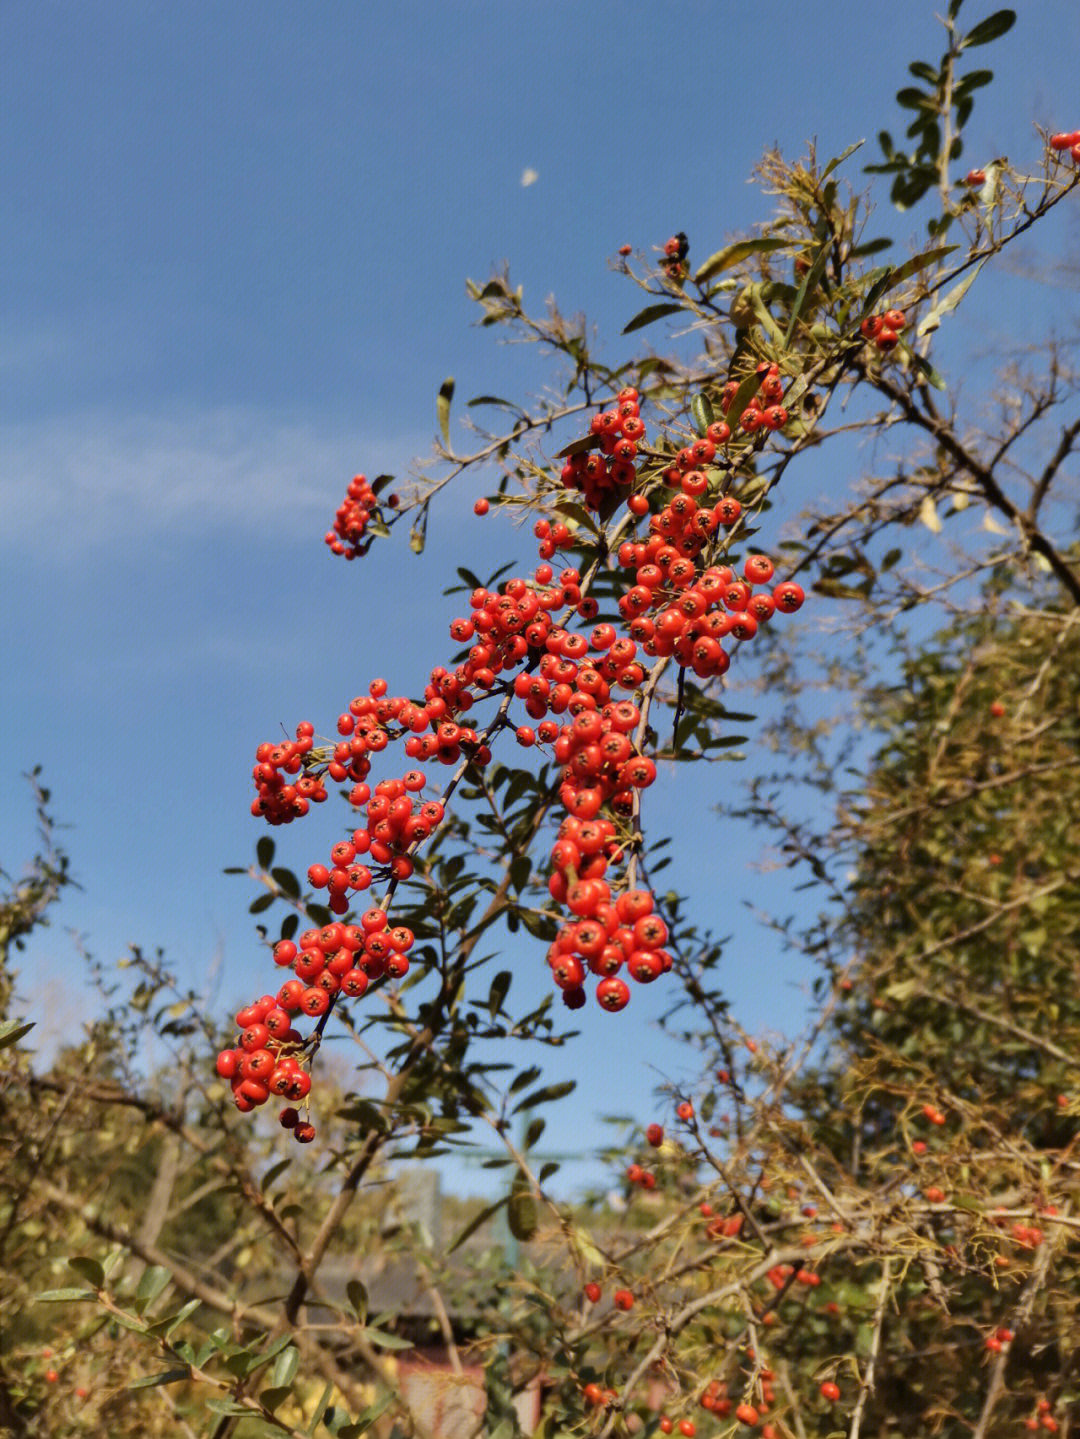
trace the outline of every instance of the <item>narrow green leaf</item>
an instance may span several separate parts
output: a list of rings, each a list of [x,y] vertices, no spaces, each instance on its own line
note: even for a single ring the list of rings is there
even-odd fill
[[[448,377],[440,387],[437,398],[437,417],[444,446],[449,447],[449,425],[450,407],[454,392],[455,383],[452,377]]]
[[[507,1215],[509,1229],[514,1238],[521,1242],[527,1242],[534,1237],[539,1224],[536,1203],[528,1180],[520,1173],[515,1176],[508,1202]]]
[[[35,1296],[36,1302],[46,1303],[79,1302],[89,1300],[95,1300],[97,1296],[94,1290],[82,1288],[62,1288],[42,1292]]]
[[[285,1401],[291,1394],[291,1387],[287,1386],[271,1387],[261,1391],[258,1396],[259,1402],[271,1413]]]
[[[691,401],[691,414],[699,436],[704,437],[708,427],[714,420],[714,414],[711,403],[703,393],[697,393]]]
[[[146,1326],[146,1333],[167,1338],[173,1334],[178,1327],[200,1307],[200,1302],[197,1298],[187,1302],[176,1314],[162,1318]]]
[[[517,411],[518,407],[511,402],[500,397],[492,395],[482,395],[470,399],[467,403],[467,407],[492,406]]]
[[[754,254],[765,253],[789,247],[792,242],[788,239],[775,236],[763,236],[752,239],[737,241],[716,252],[703,262],[693,277],[696,284],[700,285],[740,263]]]
[[[669,302],[661,302],[646,307],[635,315],[623,329],[622,333],[627,334],[644,327],[663,317],[679,312],[683,307],[677,303]]]
[[[823,181],[837,169],[847,158],[858,150],[865,142],[865,138],[849,145],[837,156],[830,160],[823,170],[820,178]]]
[[[524,1097],[514,1108],[513,1113],[557,1100],[571,1093],[576,1088],[576,1080],[565,1080],[541,1088]]]
[[[104,1270],[102,1266],[95,1258],[77,1256],[67,1261],[68,1267],[96,1289],[103,1288],[105,1280]]]
[[[259,838],[256,847],[256,853],[258,864],[264,869],[268,869],[272,862],[275,851],[275,843],[271,837],[265,835]]]
[[[815,289],[825,268],[831,246],[827,241],[819,250],[797,293],[783,343],[785,350],[789,347],[797,322],[807,295]]]
[[[904,108],[916,110],[937,110],[933,98],[924,92],[914,87],[904,87],[895,96],[896,102]]]
[[[761,374],[752,371],[741,382],[724,415],[725,420],[734,431],[742,414],[750,400],[757,392],[764,378]]]
[[[916,334],[920,337],[937,329],[941,316],[952,311],[964,296],[985,264],[985,257],[943,295],[919,324]]]
[[[481,1210],[465,1227],[447,1250],[447,1254],[451,1254],[468,1240],[479,1228],[496,1214],[508,1201],[508,1196],[507,1195]]]
[[[393,1393],[387,1393],[370,1405],[354,1422],[344,1425],[338,1432],[338,1439],[361,1439],[366,1432],[382,1415],[393,1402]]]
[[[257,897],[249,906],[249,913],[255,914],[265,911],[274,901],[275,896],[268,892]]]
[[[914,352],[909,350],[911,361],[931,386],[942,392],[946,387],[945,381],[926,358]]]
[[[24,1022],[17,1020],[10,1020],[0,1023],[0,1050],[9,1047],[15,1044],[35,1027],[35,1022]]]
[[[365,1325],[360,1331],[362,1337],[374,1347],[394,1351],[411,1349],[415,1347],[411,1341],[383,1330]]]
[[[969,95],[972,90],[983,87],[993,81],[993,71],[986,69],[969,72],[958,80],[954,89],[954,96]]]
[[[348,1282],[346,1289],[347,1298],[355,1316],[361,1323],[365,1320],[368,1310],[368,1296],[366,1288],[359,1280],[353,1279]]]
[[[525,1133],[523,1145],[526,1150],[533,1148],[542,1135],[547,1124],[543,1117],[537,1116],[530,1121]]]
[[[286,1157],[273,1165],[261,1178],[259,1186],[261,1191],[265,1193],[273,1183],[290,1165],[292,1161],[290,1157]]]
[[[590,434],[574,441],[556,453],[555,458],[562,459],[597,448],[601,444],[600,437]]]
[[[141,1313],[158,1299],[170,1283],[171,1276],[168,1270],[162,1266],[152,1266],[145,1271],[141,1277],[136,1292],[136,1301]]]
[[[300,894],[300,887],[294,872],[284,867],[276,867],[271,870],[271,876],[283,892],[291,898],[298,898]]]
[[[1016,22],[1016,12],[1010,9],[1003,9],[994,13],[976,25],[960,42],[960,48],[968,48],[989,43],[1007,33]]]
[[[271,1376],[271,1387],[287,1387],[292,1384],[299,1367],[299,1352],[295,1346],[290,1345],[282,1350],[277,1356]]]
[[[488,1009],[493,1019],[502,1006],[511,985],[512,975],[510,971],[500,971],[494,978],[490,987],[488,1001]]]
[[[126,1385],[126,1390],[131,1391],[185,1381],[190,1378],[190,1369],[185,1368],[172,1368],[149,1376],[145,1376]]]

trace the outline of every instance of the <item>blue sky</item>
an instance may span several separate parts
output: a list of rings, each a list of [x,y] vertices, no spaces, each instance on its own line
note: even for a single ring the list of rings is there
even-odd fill
[[[463,283],[504,261],[534,307],[550,293],[597,325],[611,357],[637,296],[606,264],[621,242],[645,249],[684,228],[698,258],[768,213],[768,200],[745,182],[767,144],[794,156],[814,136],[823,155],[898,122],[892,100],[909,60],[941,54],[933,3],[840,0],[826,8],[690,3],[239,4],[44,3],[3,8],[0,98],[0,461],[3,671],[0,863],[16,872],[33,846],[32,808],[19,774],[40,762],[81,884],[24,956],[24,991],[45,1035],[78,1023],[80,998],[68,925],[104,960],[161,943],[186,983],[211,987],[219,1004],[266,986],[243,883],[220,872],[250,858],[258,831],[247,812],[254,745],[307,717],[322,730],[374,672],[415,693],[443,652],[431,615],[456,612],[439,594],[457,562],[481,571],[510,556],[530,565],[530,548],[497,519],[482,525],[470,515],[479,480],[440,503],[420,561],[395,542],[353,567],[332,562],[320,539],[352,473],[401,472],[431,449],[436,388],[451,373],[463,398],[483,392],[528,396],[546,380],[536,355],[475,328]],[[756,876],[750,844],[719,836],[706,802],[657,801],[657,822],[685,828],[676,872],[707,897],[724,869],[716,927],[738,933],[728,980],[736,1012],[750,1030],[798,1024],[804,977],[743,916],[742,898],[789,907],[782,879]],[[1074,127],[1080,23],[1067,0],[1040,0],[986,57],[999,79],[977,106],[964,161],[1035,154],[1033,123]],[[587,1036],[551,1070],[578,1074],[583,1096],[549,1124],[555,1144],[600,1142],[593,1114],[625,1111],[648,1119],[657,1071],[678,1077],[681,1058],[651,1031],[649,993],[619,1020],[586,1011]],[[285,836],[282,853],[300,870],[328,848],[327,819]],[[531,984],[543,984],[542,955],[523,943],[509,959]],[[881,227],[903,241],[912,222],[885,212]]]

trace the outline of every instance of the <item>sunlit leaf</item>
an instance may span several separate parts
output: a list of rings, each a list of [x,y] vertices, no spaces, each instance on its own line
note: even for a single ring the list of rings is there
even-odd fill
[[[762,236],[756,238],[737,241],[714,253],[699,267],[694,276],[694,282],[700,286],[717,275],[739,264],[752,255],[791,247],[791,239],[774,236]]]
[[[623,329],[622,333],[627,334],[644,327],[665,316],[680,312],[684,307],[674,302],[659,302],[646,307],[635,315]]]

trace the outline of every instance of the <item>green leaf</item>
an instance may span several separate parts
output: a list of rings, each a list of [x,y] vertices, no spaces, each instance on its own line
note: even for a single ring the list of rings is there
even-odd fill
[[[699,436],[704,437],[709,426],[714,420],[714,413],[710,402],[704,394],[698,393],[692,399],[690,408],[692,417]]]
[[[994,13],[978,24],[960,40],[960,49],[968,48],[989,43],[1007,33],[1014,25],[1017,17],[1015,11],[1008,9],[1003,9]]]
[[[294,873],[289,869],[282,867],[275,867],[270,872],[272,877],[283,892],[291,898],[298,898],[300,894],[300,886]]]
[[[935,264],[940,260],[957,249],[958,245],[946,245],[933,248],[911,258],[892,271],[889,278],[890,288],[894,285]]]
[[[823,170],[820,178],[823,181],[837,169],[848,157],[859,149],[865,142],[865,138],[849,145],[837,156],[830,160]]]
[[[366,1317],[368,1310],[368,1296],[366,1288],[359,1280],[353,1279],[348,1282],[346,1289],[347,1298],[357,1319],[362,1323]]]
[[[412,1341],[386,1331],[366,1326],[360,1329],[361,1336],[374,1347],[394,1351],[400,1351],[414,1348]]]
[[[67,1261],[68,1266],[96,1289],[104,1288],[105,1277],[102,1265],[95,1259],[88,1257],[74,1257]]]
[[[752,371],[741,382],[725,413],[725,420],[734,431],[742,414],[750,400],[757,392],[765,376]]]
[[[511,971],[501,971],[494,977],[489,991],[488,1004],[489,1012],[493,1019],[502,1006],[511,984],[512,976]]]
[[[974,281],[986,261],[987,257],[980,261],[939,299],[935,302],[932,308],[920,322],[916,333],[920,338],[938,328],[942,316],[954,310]]]
[[[275,844],[272,838],[265,835],[259,838],[256,847],[256,853],[258,864],[264,869],[268,869],[272,862],[275,851]]]
[[[275,895],[268,892],[257,897],[249,906],[249,913],[255,914],[265,911],[274,901]]]
[[[783,343],[785,350],[790,344],[797,321],[806,297],[817,285],[825,268],[831,246],[827,241],[820,249],[803,280],[796,296]]]
[[[526,1130],[523,1142],[524,1149],[531,1149],[541,1137],[546,1126],[545,1118],[537,1116],[531,1120]]]
[[[235,1417],[251,1415],[252,1411],[250,1407],[235,1402],[231,1400],[213,1399],[207,1399],[203,1401],[204,1407],[214,1413],[225,1416]]]
[[[260,1392],[258,1396],[259,1401],[268,1411],[272,1412],[291,1395],[291,1387],[287,1386],[280,1387],[270,1387]]]
[[[936,111],[936,104],[933,98],[924,92],[914,87],[904,87],[895,96],[896,102],[904,108],[916,110],[925,110]]]
[[[35,1022],[24,1022],[17,1020],[0,1021],[0,1050],[15,1044],[35,1027]]]
[[[393,1393],[387,1393],[373,1403],[354,1421],[341,1427],[338,1431],[337,1439],[362,1439],[363,1434],[380,1418],[393,1401]]]
[[[622,333],[627,334],[644,327],[663,317],[679,312],[684,308],[679,304],[671,302],[661,302],[646,307],[635,315],[623,329]]]
[[[271,1375],[271,1385],[276,1388],[290,1386],[297,1373],[299,1365],[299,1352],[295,1346],[291,1345],[282,1350],[277,1356]]]
[[[152,1266],[145,1271],[141,1277],[136,1292],[136,1305],[141,1313],[159,1298],[171,1281],[171,1276],[168,1270],[162,1266]]]
[[[189,1380],[191,1375],[190,1368],[173,1368],[140,1378],[126,1385],[125,1389],[129,1391],[159,1386]]]
[[[516,1093],[533,1083],[539,1078],[542,1071],[538,1066],[531,1066],[519,1073],[509,1087],[509,1094]]]
[[[532,1108],[538,1105],[555,1101],[571,1093],[576,1088],[576,1080],[565,1080],[543,1087],[524,1097],[515,1107],[512,1113],[517,1113],[522,1110]]]
[[[275,1163],[261,1178],[259,1185],[260,1190],[265,1193],[273,1183],[290,1165],[292,1161],[289,1156]]]
[[[589,434],[574,441],[556,453],[555,458],[562,459],[597,448],[601,442],[599,436]]]
[[[527,1242],[534,1237],[539,1224],[536,1204],[529,1182],[524,1175],[519,1173],[514,1180],[508,1202],[507,1211],[508,1226],[513,1237],[521,1242]]]
[[[954,96],[968,95],[972,90],[983,87],[993,81],[993,74],[992,70],[985,69],[970,72],[958,80],[954,88]]]
[[[467,403],[467,407],[492,406],[517,411],[519,407],[507,400],[493,395],[482,395],[470,399]]]
[[[790,247],[791,241],[786,238],[771,236],[763,236],[752,239],[737,241],[714,253],[699,268],[693,277],[696,284],[701,285],[726,270],[732,268],[754,254],[769,252]]]
[[[940,391],[944,391],[946,387],[945,381],[926,358],[912,351],[909,351],[911,360],[915,367],[925,378],[929,384]]]
[[[436,402],[438,422],[444,446],[449,449],[449,425],[450,407],[454,392],[455,383],[452,377],[448,377],[440,387]]]
[[[47,1303],[76,1302],[97,1299],[97,1294],[93,1289],[77,1288],[61,1288],[42,1292],[35,1296],[36,1302]]]
[[[479,1211],[461,1232],[447,1250],[448,1255],[452,1253],[468,1240],[479,1228],[496,1214],[508,1201],[508,1196],[504,1196],[492,1204]]]
[[[147,1325],[145,1332],[156,1336],[169,1338],[176,1329],[200,1307],[201,1300],[194,1299],[189,1301],[175,1314],[164,1318]]]

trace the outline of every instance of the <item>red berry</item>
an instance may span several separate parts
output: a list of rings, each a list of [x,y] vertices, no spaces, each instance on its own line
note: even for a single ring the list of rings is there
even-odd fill
[[[839,1399],[840,1395],[840,1391],[838,1385],[832,1381],[824,1381],[820,1387],[820,1392],[823,1397],[831,1402]]]
[[[596,990],[596,997],[602,1008],[614,1012],[621,1010],[628,1004],[630,997],[630,992],[626,983],[617,977],[610,976],[600,981]],[[572,992],[567,990],[567,994]]]
[[[601,1296],[602,1291],[600,1285],[594,1281],[590,1281],[584,1285],[584,1294],[587,1300],[591,1303],[597,1303]]]
[[[485,515],[489,512],[490,506],[488,499],[484,497],[480,497],[475,502],[473,508],[474,514],[481,517]]]
[[[620,1288],[614,1292],[613,1300],[615,1307],[622,1311],[628,1311],[633,1307],[634,1301],[634,1296],[629,1290]]]

